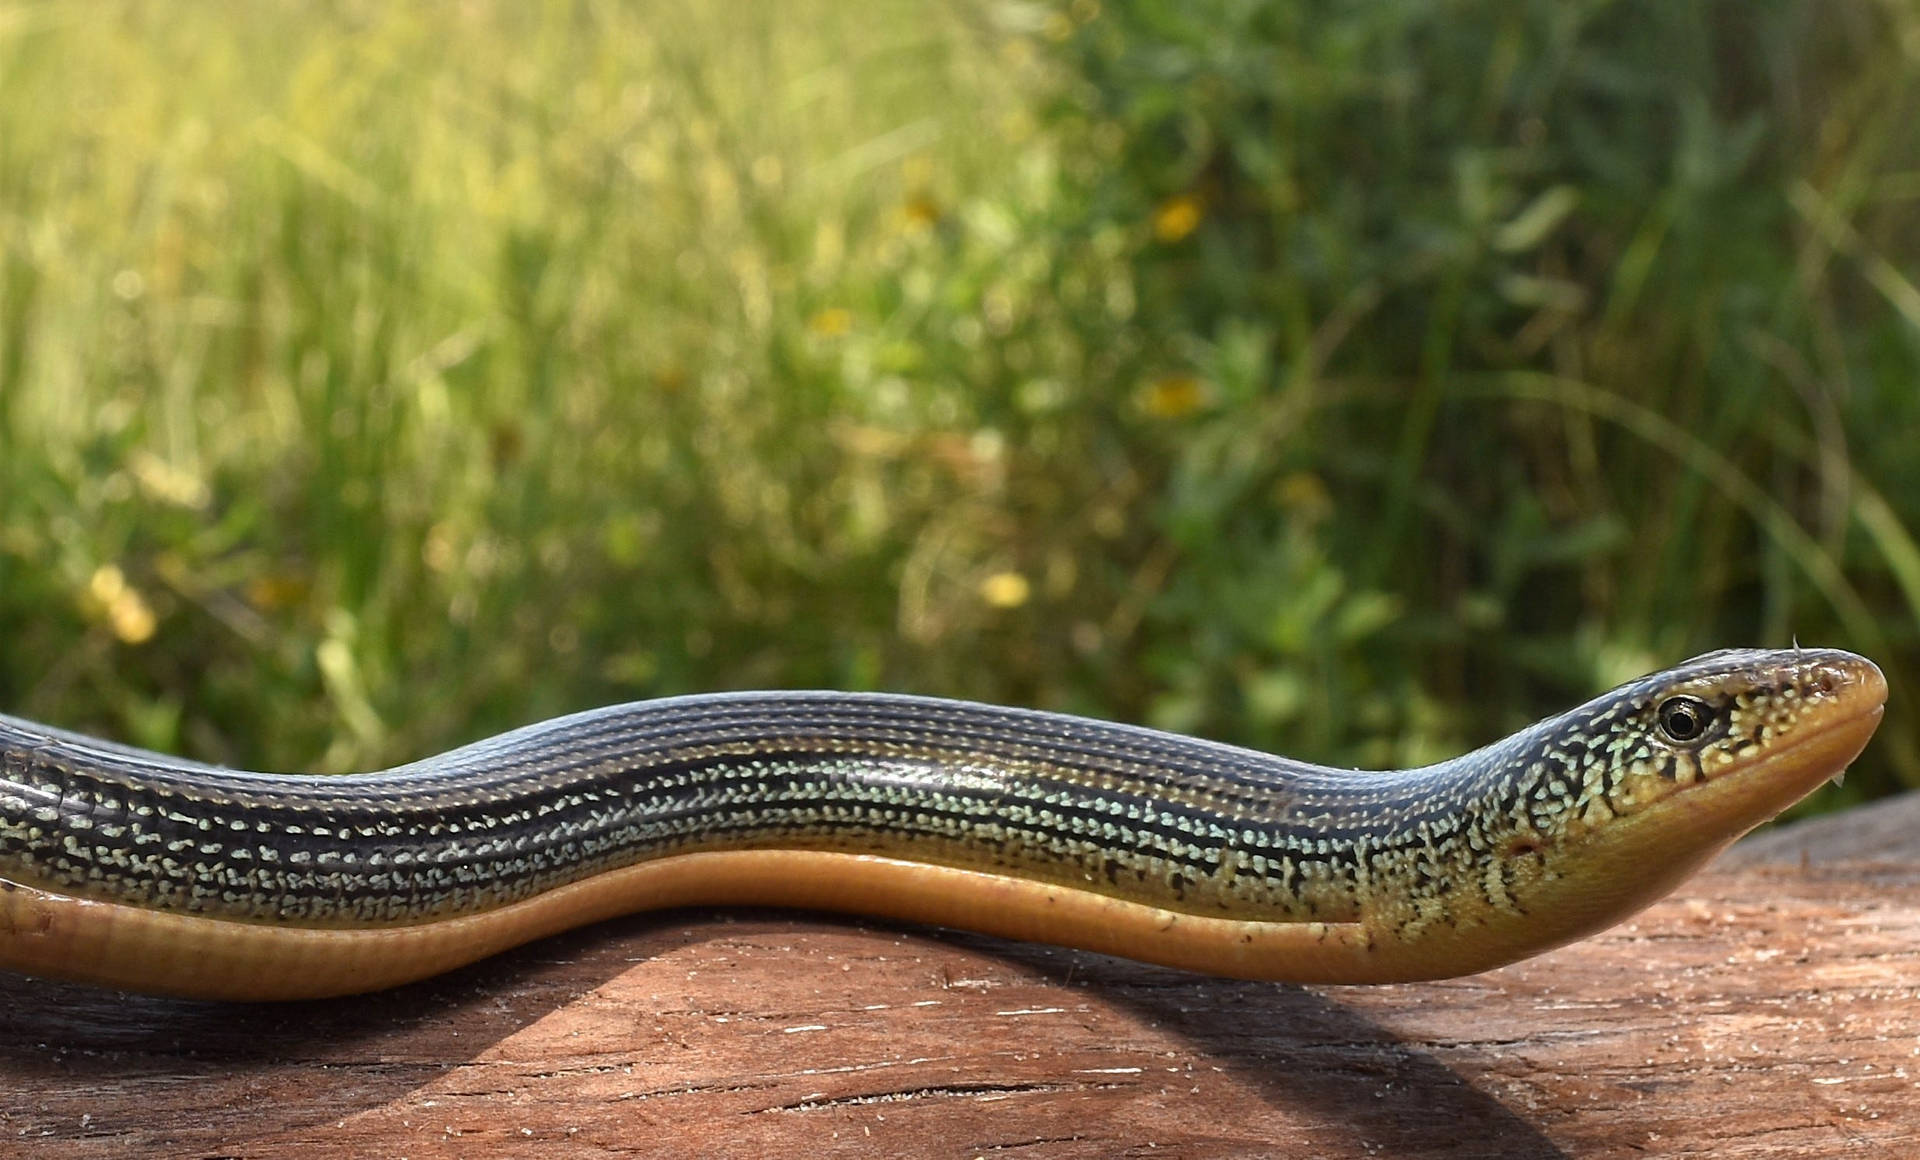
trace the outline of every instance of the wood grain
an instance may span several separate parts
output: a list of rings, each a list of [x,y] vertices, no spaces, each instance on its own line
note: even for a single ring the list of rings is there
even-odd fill
[[[0,976],[0,1156],[72,1158],[141,1156],[364,1157],[789,1155],[1430,1157],[1920,1155],[1920,848],[1876,840],[1869,859],[1801,856],[1800,847],[1771,836],[1624,927],[1523,964],[1457,982],[1372,988],[1296,987],[1219,981],[1094,956],[921,929],[765,912],[641,916],[562,937],[436,981],[362,999],[249,1007],[138,998]],[[1829,854],[1916,803],[1908,800],[1821,824]]]

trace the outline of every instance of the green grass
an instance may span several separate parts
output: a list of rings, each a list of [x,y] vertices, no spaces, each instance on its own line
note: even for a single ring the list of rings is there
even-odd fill
[[[737,13],[683,6],[116,6],[0,8],[0,366],[2,687],[10,709],[242,760],[341,768],[394,758],[454,735],[601,700],[701,684],[878,680],[892,626],[887,554],[898,546],[892,457],[843,451],[877,423],[916,432],[928,403],[845,382],[838,366],[882,310],[924,309],[928,288],[888,304],[934,228],[905,209],[953,205],[1002,164],[1024,112],[1006,89],[1013,73],[960,25],[905,3],[850,10],[826,3]]]
[[[1920,656],[1920,457],[1920,144],[1909,45],[1920,21],[1895,4],[1769,0],[1748,5],[1149,2],[1038,4],[55,5],[0,2],[0,709],[235,763],[337,770],[383,763],[554,712],[682,690],[785,685],[907,688],[1125,717],[1348,764],[1396,764],[1442,757],[1639,672],[1715,646],[1801,642],[1859,647],[1887,666],[1897,697],[1880,743],[1831,804],[1920,782],[1909,675]]]

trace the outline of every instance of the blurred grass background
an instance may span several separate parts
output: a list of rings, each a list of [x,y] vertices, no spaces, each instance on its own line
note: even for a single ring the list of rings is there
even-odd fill
[[[0,709],[225,763],[329,771],[382,765],[554,713],[680,691],[768,686],[904,689],[1116,716],[1347,765],[1394,765],[1443,758],[1645,671],[1728,644],[1830,644],[1863,650],[1889,670],[1896,696],[1878,742],[1826,807],[1920,783],[1911,693],[1920,649],[1920,287],[1920,11],[1892,0],[1377,2],[1204,0],[876,3],[60,4],[0,0]]]

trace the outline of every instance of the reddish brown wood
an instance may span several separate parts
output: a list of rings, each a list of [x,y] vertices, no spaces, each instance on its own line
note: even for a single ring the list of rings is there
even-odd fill
[[[1723,856],[1721,864],[1728,868],[1770,864],[1795,864],[1862,862],[1879,863],[1920,863],[1920,793],[1912,793],[1865,808],[1833,814],[1756,834]]]
[[[431,983],[357,1000],[250,1008],[120,996],[0,977],[0,1155],[30,1157],[220,1156],[795,1155],[1414,1157],[1920,1155],[1920,857],[1834,862],[1765,850],[1742,868],[1712,870],[1631,924],[1530,962],[1459,982],[1375,988],[1306,988],[1218,981],[1080,954],[921,930],[770,913],[638,917],[562,938]],[[1828,825],[1868,827],[1902,803]]]

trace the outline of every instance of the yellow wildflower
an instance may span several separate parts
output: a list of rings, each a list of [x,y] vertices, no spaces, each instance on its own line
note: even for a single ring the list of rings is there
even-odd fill
[[[1147,385],[1142,394],[1141,405],[1147,413],[1157,418],[1168,419],[1181,418],[1198,410],[1206,403],[1207,385],[1193,375],[1177,374],[1162,377]]]
[[[1008,570],[996,573],[985,578],[979,588],[981,598],[988,604],[996,608],[1009,609],[1020,607],[1027,602],[1031,594],[1031,583],[1021,572]]]
[[[830,307],[818,311],[808,320],[807,327],[815,333],[827,337],[838,337],[846,335],[852,330],[853,316],[850,310],[840,307]]]
[[[88,594],[104,614],[115,635],[126,644],[142,644],[153,636],[157,626],[157,619],[150,605],[137,589],[133,588],[117,565],[107,564],[96,569],[88,584]]]
[[[1203,219],[1203,208],[1199,199],[1191,194],[1180,194],[1161,203],[1153,215],[1153,229],[1155,237],[1160,241],[1169,244],[1176,243],[1191,235]]]
[[[907,197],[901,207],[902,221],[908,229],[923,230],[933,227],[941,221],[943,214],[939,203],[930,193],[918,192]]]

